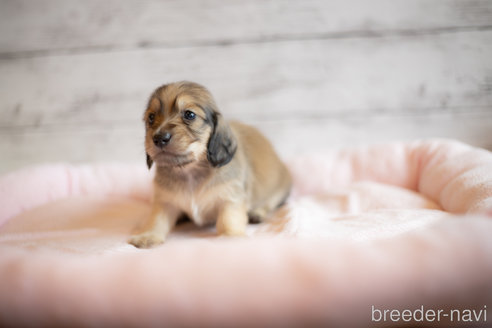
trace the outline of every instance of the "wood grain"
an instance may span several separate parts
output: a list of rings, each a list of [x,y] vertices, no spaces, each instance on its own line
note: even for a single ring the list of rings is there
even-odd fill
[[[160,84],[185,79],[196,81],[208,86],[228,117],[242,119],[290,119],[308,117],[335,117],[341,119],[359,115],[406,113],[422,114],[428,112],[479,112],[490,111],[492,104],[492,31],[409,38],[399,38],[284,42],[276,44],[217,46],[200,48],[168,49],[19,59],[0,62],[0,126],[10,129],[14,128],[76,124],[109,124],[113,121],[133,122],[140,119],[151,91]]]
[[[305,153],[319,152],[336,147],[349,147],[377,143],[383,143],[401,140],[405,141],[428,138],[453,138],[492,150],[490,131],[492,124],[492,116],[487,113],[451,115],[444,113],[430,115],[414,116],[395,116],[354,117],[350,119],[340,120],[332,118],[273,121],[257,120],[245,120],[258,128],[269,138],[283,158],[287,159],[301,156]],[[78,127],[71,126],[52,128],[48,127],[4,134],[0,135],[0,154],[7,154],[0,163],[0,173],[15,169],[36,164],[59,162],[84,163],[103,161],[118,162],[136,162],[145,165],[145,155],[143,145],[143,126],[139,124],[115,124],[103,129],[98,126],[83,125]]]
[[[132,1],[109,0],[105,1],[87,0],[82,3],[75,0],[5,0],[0,3],[0,30],[2,34],[0,41],[0,52],[3,56],[30,55],[48,55],[53,53],[121,51],[134,48],[171,47],[266,42],[282,40],[316,39],[354,37],[372,37],[391,34],[414,35],[455,32],[463,29],[492,28],[492,2],[488,0],[349,0],[308,0],[304,1],[268,0],[234,0],[222,1],[218,0]]]
[[[297,156],[302,152],[368,143],[436,137],[454,138],[492,150],[492,4],[491,0],[349,0],[272,1],[268,0],[138,1],[7,0],[0,4],[0,173],[35,163],[59,161],[80,162],[103,161],[143,161],[141,117],[150,92],[162,83],[186,79],[204,84],[211,90],[227,118],[238,119],[256,125],[270,138],[284,157]]]

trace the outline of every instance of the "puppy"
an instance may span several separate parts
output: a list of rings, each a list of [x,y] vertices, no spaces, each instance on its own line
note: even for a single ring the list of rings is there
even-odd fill
[[[207,89],[198,84],[190,82],[179,82],[161,86],[151,95],[144,117],[146,128],[145,146],[148,166],[156,165],[156,172],[154,182],[154,196],[151,216],[143,232],[130,238],[129,243],[140,248],[147,248],[163,243],[166,237],[181,216],[186,215],[198,226],[215,223],[218,234],[233,236],[240,236],[244,234],[249,219],[259,222],[268,216],[285,201],[289,194],[291,186],[291,177],[289,172],[276,154],[272,146],[264,136],[253,127],[236,122],[226,122],[219,111],[212,96]]]

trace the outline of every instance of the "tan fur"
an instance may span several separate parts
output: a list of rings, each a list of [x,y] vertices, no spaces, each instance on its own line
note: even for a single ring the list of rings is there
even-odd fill
[[[249,219],[262,220],[269,216],[288,196],[291,186],[291,176],[284,164],[279,159],[270,143],[259,131],[252,127],[238,122],[226,123],[220,114],[210,93],[202,86],[189,82],[180,82],[159,87],[152,95],[144,116],[146,123],[146,135],[145,148],[148,155],[148,165],[157,165],[154,183],[154,194],[152,215],[142,233],[132,236],[129,242],[137,247],[151,247],[162,243],[175,224],[180,215],[185,214],[199,226],[216,222],[217,233],[225,235],[239,236],[244,234]],[[164,131],[173,135],[165,146],[157,146],[153,140],[154,136]],[[191,121],[184,119],[184,111],[192,111],[197,117]],[[150,124],[149,119],[153,113],[154,123]]]

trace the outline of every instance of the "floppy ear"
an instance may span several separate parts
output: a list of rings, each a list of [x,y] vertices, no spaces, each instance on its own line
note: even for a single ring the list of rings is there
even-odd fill
[[[146,162],[149,170],[151,169],[153,162],[153,161],[149,155],[147,153],[146,155]]]
[[[214,112],[212,117],[213,121],[213,130],[208,143],[208,150],[207,157],[209,162],[215,167],[220,167],[227,164],[232,160],[237,148],[237,142],[228,124],[225,122],[220,113]]]

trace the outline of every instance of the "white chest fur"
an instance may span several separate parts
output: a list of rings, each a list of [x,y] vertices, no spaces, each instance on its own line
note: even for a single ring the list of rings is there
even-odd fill
[[[173,210],[172,212],[184,213],[196,224],[200,226],[210,223],[214,223],[216,221],[218,202],[221,201],[205,188],[199,188],[191,183],[187,187],[171,190],[167,190],[156,185],[155,201],[161,203],[164,209],[168,208]]]
[[[198,225],[200,226],[206,223],[207,222],[212,220],[211,218],[207,218],[207,213],[202,213],[204,209],[200,207],[196,200],[196,196],[192,194],[191,194],[188,206],[183,206],[182,210]]]

